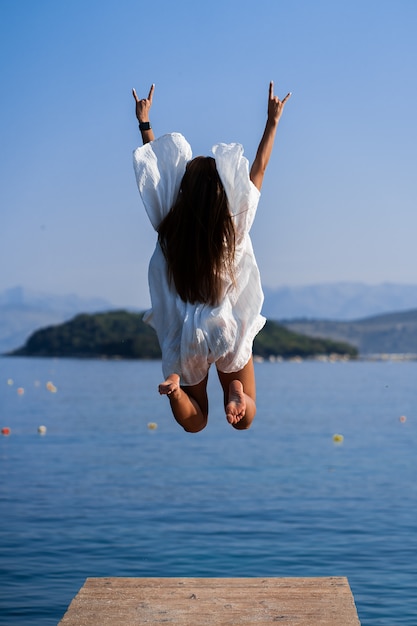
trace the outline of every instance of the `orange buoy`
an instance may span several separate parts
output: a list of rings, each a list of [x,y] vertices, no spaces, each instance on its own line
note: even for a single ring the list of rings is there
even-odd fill
[[[47,390],[51,392],[52,393],[56,393],[57,391],[57,387],[50,381],[48,381],[46,385]]]
[[[1,428],[1,434],[5,436],[7,436],[11,434],[11,429],[8,427],[5,427]]]

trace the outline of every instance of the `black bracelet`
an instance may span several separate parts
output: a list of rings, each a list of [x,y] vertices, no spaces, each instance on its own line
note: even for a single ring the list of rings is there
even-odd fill
[[[150,122],[139,122],[139,128],[141,132],[144,131],[148,131],[152,129]]]

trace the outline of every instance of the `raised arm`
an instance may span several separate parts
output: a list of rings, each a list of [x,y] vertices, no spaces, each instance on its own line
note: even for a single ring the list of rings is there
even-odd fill
[[[270,159],[275,139],[276,132],[280,118],[283,112],[286,101],[290,98],[291,93],[289,93],[281,100],[276,96],[274,96],[274,86],[272,80],[269,86],[268,107],[267,120],[264,132],[257,150],[256,156],[250,171],[250,179],[259,190],[261,189],[266,168]]]
[[[149,113],[152,105],[153,95],[155,85],[152,84],[147,98],[139,99],[134,88],[132,92],[136,105],[136,116],[139,123],[139,127],[142,137],[143,144],[153,141],[155,137],[154,133],[150,124]]]

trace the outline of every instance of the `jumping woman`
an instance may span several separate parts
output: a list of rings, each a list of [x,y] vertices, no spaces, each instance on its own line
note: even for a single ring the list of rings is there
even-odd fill
[[[213,156],[192,158],[190,145],[180,133],[171,133],[156,139],[150,123],[150,114],[154,93],[153,84],[147,98],[139,99],[133,89],[138,123],[144,145],[134,151],[134,166],[138,188],[148,216],[158,235],[157,244],[149,265],[149,283],[152,308],[145,315],[144,320],[155,329],[162,352],[162,368],[165,379],[159,386],[159,393],[167,396],[175,419],[188,432],[199,432],[207,426],[208,414],[207,382],[210,365],[215,364],[224,395],[224,403],[227,421],[238,430],[249,429],[256,412],[256,390],[252,350],[253,340],[266,322],[261,313],[263,298],[260,277],[249,234],[256,212],[265,171],[270,158],[279,121],[290,93],[281,100],[275,95],[272,81],[269,88],[266,125],[251,169],[240,144],[217,144],[212,149]]]

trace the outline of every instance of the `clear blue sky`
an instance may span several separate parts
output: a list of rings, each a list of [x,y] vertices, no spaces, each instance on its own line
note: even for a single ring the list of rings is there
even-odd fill
[[[104,297],[121,306],[147,306],[147,265],[156,240],[139,199],[132,167],[132,151],[140,142],[131,90],[134,85],[140,96],[146,95],[152,81],[156,84],[152,121],[156,134],[179,130],[189,139],[195,154],[207,154],[217,141],[240,141],[251,161],[264,126],[268,83],[273,78],[278,95],[294,92],[286,108],[267,175],[252,236],[264,284],[271,287],[341,281],[417,283],[417,71],[417,2],[413,0],[291,0],[213,0],[209,2],[116,0],[2,0],[0,11],[1,96],[0,239],[0,291],[15,285],[52,293]]]

